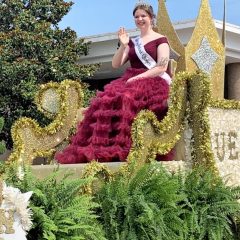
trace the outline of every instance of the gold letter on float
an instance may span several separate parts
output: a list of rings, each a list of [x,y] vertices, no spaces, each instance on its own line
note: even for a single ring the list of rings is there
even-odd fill
[[[234,150],[236,150],[236,143],[233,139],[233,138],[236,139],[237,139],[237,133],[234,131],[230,131],[228,135],[229,137],[229,142],[228,146],[230,153],[229,158],[230,160],[234,160],[238,159],[238,153],[240,152],[236,151],[235,151],[235,155],[232,154],[234,154],[233,151]]]
[[[220,161],[223,161],[225,156],[225,134],[226,133],[222,132],[219,134],[220,133],[215,133],[216,141],[216,145],[217,145],[215,149],[217,150],[217,156]],[[222,137],[222,144],[220,148],[220,146],[219,139],[219,135],[223,136]],[[219,153],[222,152],[222,155]]]

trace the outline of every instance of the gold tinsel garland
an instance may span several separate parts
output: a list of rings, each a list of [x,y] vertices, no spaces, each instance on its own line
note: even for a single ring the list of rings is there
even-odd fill
[[[23,139],[20,133],[22,129],[29,128],[36,138],[36,141],[45,137],[49,137],[60,132],[62,127],[66,124],[66,120],[69,116],[68,115],[69,109],[73,108],[67,101],[68,88],[73,88],[77,93],[79,99],[77,101],[77,110],[81,105],[81,101],[83,98],[83,94],[81,90],[79,82],[69,80],[65,80],[60,84],[51,82],[42,86],[40,92],[37,96],[38,99],[36,100],[39,105],[41,104],[42,93],[48,89],[52,89],[52,88],[56,89],[59,95],[60,103],[59,107],[59,111],[56,117],[52,123],[47,126],[42,128],[35,120],[28,118],[23,117],[16,121],[11,130],[12,132],[12,136],[14,144],[14,149],[13,153],[9,157],[8,161],[18,161],[21,163],[31,163],[31,160],[37,157],[44,157],[51,156],[55,150],[53,145],[50,149],[43,150],[41,149],[34,149],[31,154],[31,159],[29,157],[24,155],[28,146],[25,146],[24,141],[27,139]],[[42,106],[38,106],[40,110]],[[73,117],[75,120],[76,114]],[[64,132],[64,135],[68,133]],[[60,142],[57,141],[59,145]]]
[[[84,171],[82,177],[85,178],[94,178],[99,181],[100,180],[104,182],[110,182],[113,177],[113,175],[107,166],[100,163],[96,161],[91,161],[84,169]],[[84,190],[84,192],[89,194],[93,194],[96,182],[93,181],[85,185]]]
[[[79,108],[82,106],[83,92],[81,89],[81,87],[80,83],[75,81],[69,80],[65,80],[60,83],[52,82],[48,82],[50,83],[40,85],[40,90],[39,88],[38,92],[35,97],[35,102],[39,111],[43,112],[45,115],[51,118],[54,117],[56,117],[56,114],[53,114],[47,111],[43,107],[43,105],[42,105],[45,92],[49,90],[54,90],[58,94],[59,100],[59,111],[60,113],[64,111],[63,110],[64,101],[66,102],[66,89],[72,86],[76,89],[80,97],[79,100]]]
[[[226,109],[240,109],[240,101],[234,100],[215,100],[211,99],[210,102],[210,106],[215,108]]]
[[[207,107],[208,109],[211,99],[211,94],[209,77],[205,73],[199,72],[191,75],[189,81],[189,92],[190,112],[189,119],[190,125],[193,131],[193,135],[194,139],[193,144],[193,154],[194,164],[197,165],[203,164],[217,173],[217,169],[215,165],[215,161],[211,144],[211,137],[210,130],[209,117],[207,111]]]
[[[175,144],[178,140],[183,126],[183,117],[186,116],[193,131],[193,165],[203,165],[213,170],[218,175],[219,173],[217,169],[212,147],[211,142],[211,132],[208,111],[209,106],[222,109],[240,109],[240,102],[233,100],[214,100],[212,97],[210,80],[208,75],[200,71],[194,73],[182,72],[178,73],[174,79],[171,89],[171,104],[167,116],[160,122],[158,122],[154,114],[147,110],[141,111],[134,121],[132,128],[132,133],[133,145],[128,158],[128,162],[135,162],[135,166],[139,161],[142,165],[141,159],[149,161],[154,161],[157,154],[166,154]],[[150,140],[145,129],[147,124],[151,125],[150,132],[153,132]],[[168,142],[166,135],[170,133],[172,132],[172,138],[168,138]],[[182,93],[179,89],[187,91],[187,96]],[[176,126],[173,132],[174,124]],[[187,101],[189,101],[188,107],[187,105]]]
[[[168,112],[164,119],[160,123],[156,118],[155,114],[150,111],[146,110],[141,111],[137,116],[134,121],[132,127],[131,133],[132,139],[132,147],[129,154],[127,160],[129,164],[133,162],[137,165],[145,164],[144,162],[154,161],[157,154],[165,154],[169,152],[180,138],[183,127],[184,121],[184,116],[186,109],[186,97],[187,77],[187,73],[178,73],[174,79],[171,87],[170,98],[170,104]]]
[[[60,106],[60,100],[61,92],[59,90],[59,83],[51,82],[47,84],[42,84],[35,97],[34,101],[37,106],[38,110],[46,115],[49,119],[56,117],[57,111],[55,114],[46,110],[43,105],[44,96],[47,91],[51,90],[57,93],[59,98],[54,100],[57,101],[56,105],[59,104]]]

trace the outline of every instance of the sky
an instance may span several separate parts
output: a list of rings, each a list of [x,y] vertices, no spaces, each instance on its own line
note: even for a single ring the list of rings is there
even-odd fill
[[[59,25],[61,29],[68,27],[76,31],[78,37],[83,37],[108,33],[118,31],[119,27],[124,27],[127,29],[132,29],[136,28],[134,22],[132,11],[137,0],[72,0],[74,3],[70,11],[62,20]],[[196,19],[198,15],[198,12],[201,0],[167,0],[166,4],[170,18],[173,23],[186,20]],[[226,18],[228,23],[234,24],[240,26],[240,0],[226,0],[227,9],[226,10]],[[224,0],[209,0],[212,12],[213,19],[223,20],[223,8]],[[148,0],[147,2],[152,5],[156,14],[158,9],[158,0]]]

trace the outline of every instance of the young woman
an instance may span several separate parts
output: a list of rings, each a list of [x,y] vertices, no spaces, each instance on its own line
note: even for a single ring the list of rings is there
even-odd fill
[[[118,79],[105,86],[104,91],[97,94],[96,98],[92,100],[91,105],[85,113],[84,120],[80,123],[76,135],[71,139],[71,143],[63,152],[56,154],[56,159],[61,163],[83,163],[95,160],[100,162],[125,161],[129,152],[131,145],[131,126],[135,116],[143,109],[148,109],[154,112],[160,121],[166,115],[167,109],[167,102],[169,91],[169,86],[171,79],[168,73],[169,47],[167,39],[163,36],[153,30],[154,21],[155,17],[152,6],[145,4],[137,4],[133,11],[136,26],[140,29],[140,36],[130,39],[124,28],[120,28],[118,34],[120,45],[112,60],[112,66],[117,69],[129,60],[131,67],[127,69],[124,75]],[[159,156],[159,160],[169,160],[171,154],[163,156]]]

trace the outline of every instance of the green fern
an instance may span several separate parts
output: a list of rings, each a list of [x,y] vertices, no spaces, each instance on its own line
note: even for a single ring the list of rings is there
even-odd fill
[[[235,217],[239,215],[240,205],[236,200],[240,195],[240,189],[227,187],[222,180],[213,173],[203,168],[197,168],[188,174],[182,183],[182,190],[187,197],[186,201],[182,206],[185,210],[183,216],[184,223],[188,231],[184,238],[185,240],[193,239],[213,240],[236,239],[233,233],[234,221]]]
[[[106,240],[100,225],[97,221],[97,217],[94,212],[98,205],[92,201],[91,197],[82,193],[81,190],[83,186],[89,180],[77,179],[69,179],[70,174],[64,174],[58,170],[55,171],[49,176],[43,180],[39,180],[34,177],[29,169],[25,169],[25,174],[22,180],[18,178],[15,170],[17,166],[13,166],[8,168],[7,172],[5,172],[5,178],[7,183],[18,188],[24,192],[29,191],[33,191],[30,206],[33,212],[33,227],[29,232],[27,238],[30,240],[66,240],[79,240],[83,239],[96,240]]]
[[[90,196],[84,195],[80,188],[90,180],[70,179],[68,174],[63,174],[57,170],[48,177],[42,181],[37,180],[27,168],[23,180],[19,180],[16,173],[17,166],[12,166],[1,165],[1,172],[8,183],[18,188],[24,192],[33,190],[33,195],[31,199],[31,207],[33,211],[33,226],[28,235],[28,239],[46,239],[50,240],[69,239],[88,239],[99,240],[104,239],[103,231],[99,224],[101,222],[108,240],[210,240],[230,240],[239,239],[240,233],[239,229],[240,223],[240,205],[236,200],[240,198],[240,187],[227,187],[222,180],[213,173],[203,168],[196,168],[188,173],[177,173],[173,175],[165,171],[158,162],[145,165],[133,173],[117,173],[112,181],[102,185],[100,190],[96,192],[94,199],[97,203],[93,202]]]
[[[169,239],[181,239],[182,229],[183,222],[180,217],[181,212],[178,203],[184,200],[184,195],[179,194],[179,186],[177,180],[177,178],[169,174],[158,164],[147,164],[140,169],[129,179],[125,178],[124,175],[117,175],[113,181],[107,184],[97,193],[96,198],[101,207],[101,218],[107,235],[109,240],[144,240],[149,239],[153,240],[162,239],[166,240]]]

